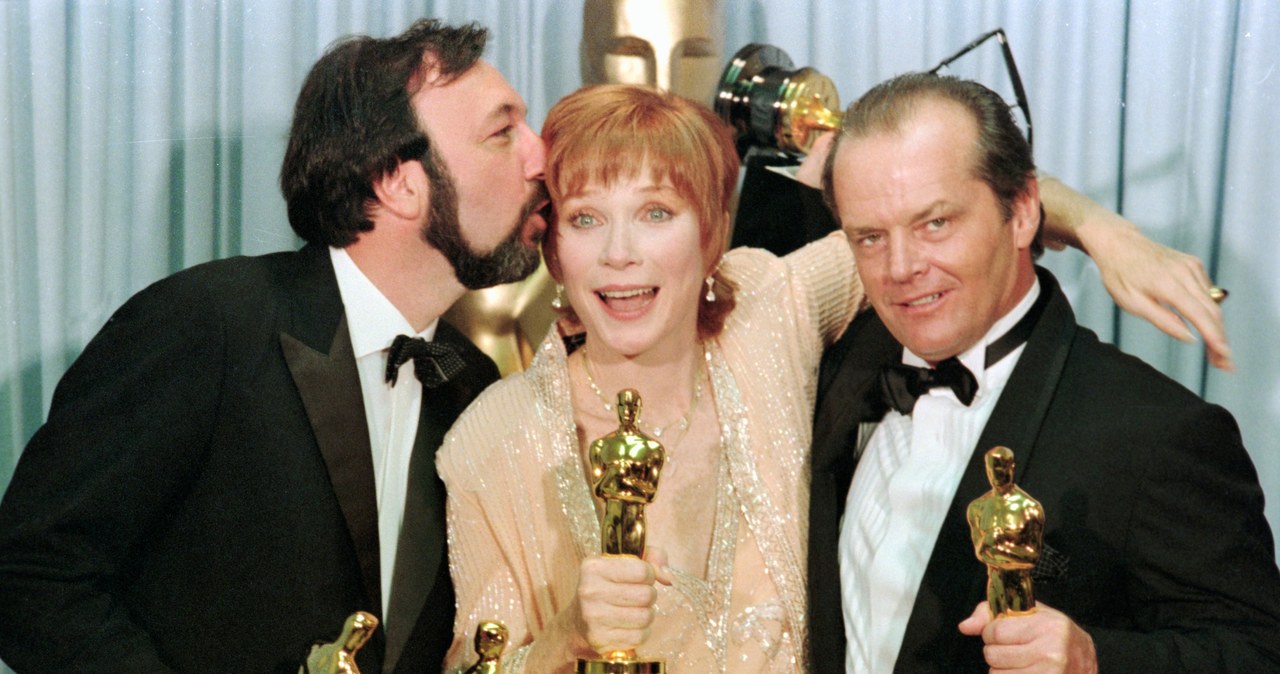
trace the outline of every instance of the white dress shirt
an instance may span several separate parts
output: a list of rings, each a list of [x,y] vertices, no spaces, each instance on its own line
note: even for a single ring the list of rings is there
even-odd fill
[[[415,333],[408,321],[356,265],[345,250],[331,247],[330,252],[343,304],[358,370],[370,439],[377,500],[381,588],[383,615],[387,616],[399,535],[405,507],[409,464],[416,436],[422,401],[422,387],[414,372],[412,359],[402,364],[394,388],[385,379],[387,350],[397,335],[419,336],[429,341],[433,338],[438,319],[420,333]]]
[[[874,431],[858,464],[848,494],[838,545],[844,622],[847,641],[846,672],[892,672],[922,579],[942,523],[977,442],[1023,350],[1022,344],[989,369],[985,362],[986,345],[1006,334],[1031,307],[1041,291],[1038,281],[1011,311],[997,321],[978,343],[958,356],[961,362],[973,372],[979,387],[970,407],[962,404],[950,388],[935,388],[918,399],[910,417],[891,409]],[[924,360],[904,348],[903,363],[915,366],[928,366]]]

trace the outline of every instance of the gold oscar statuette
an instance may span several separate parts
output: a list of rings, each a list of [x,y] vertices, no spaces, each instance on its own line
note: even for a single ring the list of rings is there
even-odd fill
[[[588,457],[596,496],[604,502],[604,513],[601,527],[603,555],[643,556],[646,537],[645,506],[655,498],[666,451],[659,442],[644,434],[638,426],[642,400],[638,392],[633,389],[624,389],[617,394],[618,429],[594,441],[589,448]],[[577,674],[665,674],[665,662],[639,660],[632,649],[604,653],[600,659],[577,660]]]
[[[993,489],[968,504],[967,516],[976,557],[987,566],[987,600],[992,617],[1029,614],[1035,611],[1032,572],[1043,550],[1044,514],[1040,503],[1014,484],[1015,462],[1013,451],[997,445],[985,454],[986,473]]]
[[[305,662],[299,670],[299,674],[360,674],[355,659],[357,651],[369,640],[379,623],[378,619],[372,614],[362,611],[358,611],[347,618],[338,638],[332,642],[321,642],[313,645]]]
[[[832,79],[810,67],[796,68],[790,58],[783,50],[771,45],[752,43],[740,49],[731,59],[723,71],[714,104],[715,111],[735,131],[740,157],[751,147],[758,146],[801,155],[807,154],[813,143],[822,132],[839,129],[842,118],[838,93]]]
[[[504,623],[493,621],[483,621],[478,624],[474,640],[474,648],[477,655],[477,662],[471,667],[466,670],[464,674],[501,674],[501,666],[500,657],[506,645],[508,638],[508,631]]]

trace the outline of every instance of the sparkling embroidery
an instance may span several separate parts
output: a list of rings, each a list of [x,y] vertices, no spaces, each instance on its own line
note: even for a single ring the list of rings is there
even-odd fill
[[[730,473],[730,487],[736,494],[736,501],[765,563],[767,574],[777,587],[778,596],[785,609],[782,635],[805,625],[804,602],[804,567],[796,549],[787,540],[787,526],[798,527],[797,513],[789,512],[789,507],[771,502],[764,484],[757,472],[757,465],[750,452],[752,442],[746,409],[737,382],[726,365],[718,346],[711,350],[710,369],[718,407]],[[807,456],[807,438],[806,434],[800,453]],[[792,643],[800,643],[803,639],[789,638]],[[804,475],[796,474],[793,479],[804,479]],[[773,448],[781,452],[786,446]],[[785,482],[788,476],[777,476]],[[806,499],[801,505],[807,509]]]
[[[781,630],[775,630],[767,623],[773,623],[785,628],[786,617],[784,609],[779,602],[770,602],[757,606],[749,607],[737,615],[732,626],[732,638],[739,644],[750,641],[758,643],[767,656],[772,659],[777,652],[782,640],[774,637],[775,631],[785,633]]]
[[[566,363],[568,357],[554,327],[545,341],[540,358],[546,357],[550,361],[547,367],[538,367],[536,363],[527,372],[538,402],[537,409],[547,428],[552,429],[556,439],[550,451],[559,503],[571,531],[579,560],[601,551],[600,526],[595,503],[581,466],[576,427],[572,414],[571,384]]]
[[[837,335],[860,296],[852,277],[851,256],[844,239],[832,239],[781,261],[758,251],[738,250],[726,256],[724,273],[739,283],[738,304],[721,336],[707,345],[707,396],[713,396],[719,427],[719,460],[712,470],[715,498],[705,579],[676,572],[673,587],[660,586],[654,640],[638,650],[667,660],[669,670],[800,674],[804,671],[805,629],[804,617],[808,447],[816,370],[823,340]],[[600,550],[599,517],[582,464],[564,347],[556,329],[539,347],[530,369],[492,388],[463,415],[444,451],[452,502],[466,511],[466,520],[450,518],[451,563],[461,601],[453,667],[462,667],[475,619],[504,618],[514,622],[513,641],[504,660],[504,671],[523,672],[529,644],[573,598],[577,561]],[[493,564],[492,552],[504,555],[500,564]]]

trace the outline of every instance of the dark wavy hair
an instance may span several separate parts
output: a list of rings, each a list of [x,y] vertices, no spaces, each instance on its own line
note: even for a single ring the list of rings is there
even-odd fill
[[[543,244],[543,254],[552,277],[561,278],[556,231],[559,218],[554,214],[555,205],[596,182],[608,186],[633,177],[647,164],[655,181],[668,180],[678,193],[691,204],[698,219],[704,275],[712,276],[716,300],[710,303],[700,294],[697,321],[699,339],[717,337],[735,303],[736,283],[720,274],[719,263],[728,243],[728,211],[738,176],[739,162],[729,128],[704,105],[665,91],[641,85],[589,85],[563,98],[549,112],[541,133],[548,146],[545,178],[554,209]],[[560,312],[574,324],[580,322],[570,306]]]
[[[974,81],[928,73],[907,73],[878,84],[849,106],[842,120],[841,128],[829,153],[823,173],[823,193],[828,206],[839,223],[839,212],[835,206],[832,173],[839,145],[847,138],[858,139],[879,133],[897,131],[913,116],[920,103],[931,100],[953,101],[969,112],[978,129],[971,165],[974,175],[993,191],[1006,222],[1012,215],[1013,202],[1027,191],[1030,181],[1035,179],[1036,169],[1029,143],[1015,122],[1009,106],[996,92]],[[1032,247],[1033,258],[1043,253],[1042,233],[1044,220],[1042,216]]]
[[[399,36],[382,39],[356,35],[334,42],[312,68],[299,93],[279,181],[293,230],[305,241],[341,247],[354,243],[360,233],[374,229],[368,209],[375,197],[372,184],[406,160],[430,162],[429,139],[419,123],[411,102],[429,68],[446,82],[466,72],[479,59],[487,39],[487,30],[474,23],[455,27],[433,19],[421,19]]]

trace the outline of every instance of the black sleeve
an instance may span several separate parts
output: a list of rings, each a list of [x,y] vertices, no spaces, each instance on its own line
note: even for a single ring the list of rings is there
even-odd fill
[[[769,156],[753,155],[748,158],[733,228],[731,247],[747,246],[766,249],[778,256],[783,256],[837,229],[836,221],[826,206],[821,192],[767,168],[781,160]]]
[[[1116,601],[1132,601],[1138,630],[1117,630],[1083,625],[1095,641],[1100,671],[1219,672],[1280,671],[1280,574],[1275,563],[1273,538],[1264,515],[1262,490],[1233,418],[1223,408],[1205,404],[1189,411],[1176,421],[1149,465],[1130,527],[1130,538],[1124,552],[1131,570],[1127,597],[1116,597]]]
[[[17,671],[168,672],[149,635],[138,626],[123,599],[140,554],[199,469],[218,402],[223,344],[222,327],[199,285],[174,283],[171,279],[149,287],[127,302],[94,338],[58,384],[46,424],[37,431],[24,451],[0,508],[0,657]]]

